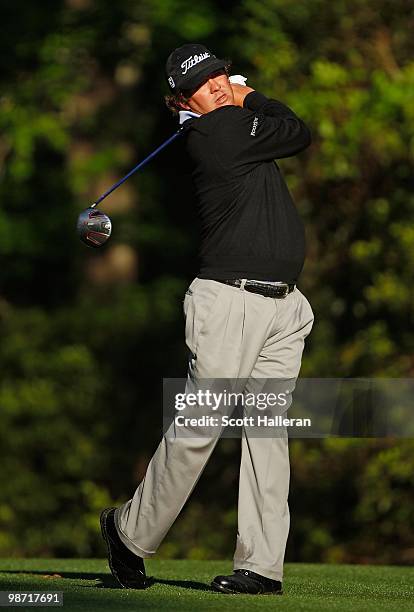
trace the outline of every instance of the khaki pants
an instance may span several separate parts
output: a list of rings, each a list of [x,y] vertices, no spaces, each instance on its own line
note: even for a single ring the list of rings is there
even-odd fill
[[[309,302],[297,288],[285,298],[273,299],[210,280],[196,278],[189,287],[184,302],[186,321],[186,342],[190,351],[189,376],[192,380],[221,378],[236,379],[296,379],[299,373],[305,337],[310,333],[313,323],[313,314]],[[288,437],[250,438],[244,429],[242,440],[242,452],[240,469],[237,542],[234,558],[234,569],[248,569],[269,578],[282,581],[283,576],[283,563],[290,522],[288,503],[289,479]],[[116,524],[121,539],[132,552],[145,558],[154,554],[194,488],[217,442],[217,437],[171,437],[167,431],[149,463],[145,476],[132,499],[116,510]]]

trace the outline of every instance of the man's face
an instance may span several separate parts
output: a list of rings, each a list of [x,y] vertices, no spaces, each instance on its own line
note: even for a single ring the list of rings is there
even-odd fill
[[[234,105],[234,96],[232,88],[225,70],[221,70],[211,74],[197,89],[187,93],[187,103],[184,107],[197,113],[201,114],[205,114],[227,105]]]

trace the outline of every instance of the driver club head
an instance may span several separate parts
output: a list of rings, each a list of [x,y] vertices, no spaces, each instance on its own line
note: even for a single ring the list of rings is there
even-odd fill
[[[80,238],[88,247],[98,248],[107,242],[111,235],[112,225],[110,218],[104,213],[94,208],[90,207],[79,214],[77,225],[77,230]]]

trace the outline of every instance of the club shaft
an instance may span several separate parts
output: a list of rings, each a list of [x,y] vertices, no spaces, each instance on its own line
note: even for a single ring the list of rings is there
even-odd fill
[[[91,206],[92,209],[96,206],[122,184],[131,176],[140,169],[154,157],[162,150],[177,138],[184,131],[184,127],[180,127],[177,131],[156,149],[137,165],[126,175],[111,187],[94,202]]]

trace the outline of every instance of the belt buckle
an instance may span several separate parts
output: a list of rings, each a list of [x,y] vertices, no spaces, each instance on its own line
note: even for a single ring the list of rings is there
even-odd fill
[[[286,298],[289,293],[289,284],[281,281],[273,285],[276,288],[281,289],[283,286],[284,290],[284,294],[280,295],[281,298]]]

